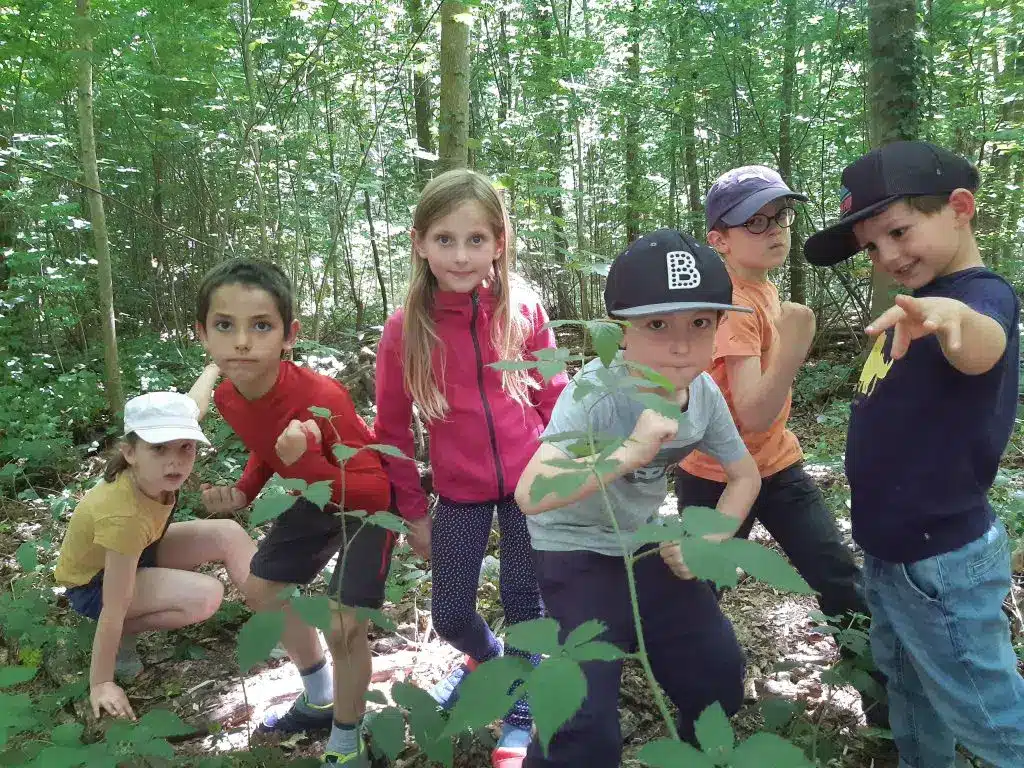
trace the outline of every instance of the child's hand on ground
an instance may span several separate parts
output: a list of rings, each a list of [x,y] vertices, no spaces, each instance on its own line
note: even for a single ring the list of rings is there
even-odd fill
[[[630,436],[623,447],[628,453],[627,464],[632,468],[639,468],[651,462],[664,444],[676,436],[680,425],[676,420],[671,419],[652,409],[645,409],[641,414]]]
[[[891,351],[891,359],[900,359],[906,354],[912,341],[931,334],[937,335],[944,349],[951,352],[958,350],[961,343],[961,327],[963,320],[963,312],[969,308],[958,300],[942,297],[917,298],[906,295],[896,295],[895,304],[865,329],[870,336],[877,336],[890,328],[894,329]]]
[[[286,465],[291,465],[300,459],[306,451],[312,447],[309,442],[312,438],[314,445],[319,445],[322,440],[321,431],[313,419],[302,422],[293,418],[275,442],[275,450],[281,461]]]
[[[684,580],[694,579],[695,577],[685,564],[681,552],[680,544],[668,542],[661,545],[659,553],[663,560],[673,573],[677,577]]]
[[[801,359],[805,358],[809,351],[816,331],[816,320],[813,310],[802,304],[787,301],[781,303],[781,315],[776,325],[779,332],[781,348]]]
[[[246,506],[247,501],[245,495],[235,486],[213,486],[209,484],[201,484],[201,496],[204,506],[211,515],[228,515]]]
[[[114,717],[129,718],[134,721],[136,717],[122,688],[112,681],[91,686],[90,699],[94,716],[98,720],[104,711]]]
[[[424,517],[407,522],[408,530],[407,539],[409,544],[415,553],[424,560],[429,560],[431,555],[431,539],[432,521],[429,515],[425,515]]]

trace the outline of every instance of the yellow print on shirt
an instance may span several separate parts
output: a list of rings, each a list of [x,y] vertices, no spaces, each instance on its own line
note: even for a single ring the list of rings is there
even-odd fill
[[[873,392],[879,381],[884,379],[892,366],[893,360],[885,351],[886,343],[888,334],[881,334],[877,339],[863,367],[858,386],[858,392],[863,395],[869,397]]]

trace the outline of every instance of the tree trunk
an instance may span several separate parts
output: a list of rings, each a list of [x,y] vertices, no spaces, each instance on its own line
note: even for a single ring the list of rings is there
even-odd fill
[[[916,34],[917,22],[917,0],[868,0],[869,18],[868,31],[870,50],[869,89],[869,134],[871,146],[876,147],[896,140],[912,140],[917,138],[920,124],[920,105],[918,101],[918,76],[921,62]],[[875,318],[893,304],[894,284],[888,276],[876,268],[872,273],[871,317]]]
[[[119,366],[113,296],[111,259],[98,171],[93,119],[92,56],[93,49],[90,22],[90,0],[76,0],[76,13],[78,45],[81,52],[78,61],[78,111],[82,162],[91,224],[95,242],[95,253],[98,264],[99,292],[104,345],[105,375],[105,392],[109,410],[118,415],[124,406]]]
[[[634,100],[622,105],[624,116],[625,172],[625,206],[626,242],[631,243],[639,237],[641,224],[640,201],[640,193],[642,174],[640,156],[640,104]],[[627,69],[626,83],[630,94],[634,98],[639,94],[640,82],[640,61],[641,11],[640,0],[634,0],[631,16],[630,33],[630,56]]]
[[[796,0],[785,0],[785,12],[783,24],[784,40],[784,48],[781,93],[781,106],[779,130],[779,173],[792,189],[792,166],[793,158],[792,125],[794,110],[794,82],[796,74],[796,14]],[[789,267],[790,285],[790,301],[806,304],[805,273],[805,259],[803,253],[803,241],[798,228],[794,227]]]
[[[439,167],[442,172],[455,168],[466,167],[468,163],[468,152],[470,68],[469,39],[471,17],[467,7],[453,0],[443,0],[441,10],[439,123]]]
[[[363,193],[365,209],[368,227],[372,255],[374,267],[380,291],[383,308],[383,314],[386,319],[389,315],[388,296],[386,284],[381,266],[381,262],[376,237],[375,229],[373,220],[371,203],[369,194],[364,187]]]
[[[267,233],[267,211],[261,173],[262,150],[258,135],[254,130],[257,116],[257,99],[255,91],[251,50],[250,44],[251,40],[250,27],[252,22],[250,0],[241,0],[240,47],[249,105],[249,116],[247,130],[251,158],[253,162],[254,191],[256,196],[261,255],[266,260],[270,260],[270,248]]]
[[[413,62],[413,94],[417,143],[422,153],[434,154],[433,143],[430,129],[431,121],[431,93],[429,73],[424,70],[422,55],[417,55]],[[425,24],[423,16],[422,0],[407,0],[407,11],[410,17],[413,37],[422,40],[425,35]],[[421,189],[429,179],[435,161],[416,155],[415,166],[418,183]]]

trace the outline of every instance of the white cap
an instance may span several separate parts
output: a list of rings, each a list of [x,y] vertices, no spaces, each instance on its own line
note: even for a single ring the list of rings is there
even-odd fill
[[[125,406],[124,415],[125,434],[134,433],[144,441],[157,444],[178,440],[194,440],[209,444],[198,423],[199,407],[188,395],[173,392],[161,391],[148,393],[129,400]]]

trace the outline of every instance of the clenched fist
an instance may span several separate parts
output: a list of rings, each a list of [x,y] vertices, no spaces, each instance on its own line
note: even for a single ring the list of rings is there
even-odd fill
[[[781,307],[781,315],[777,323],[780,339],[781,348],[801,359],[805,358],[808,353],[813,342],[816,328],[816,320],[813,311],[807,306],[792,302],[782,302]]]
[[[286,465],[291,465],[301,458],[309,446],[310,437],[316,445],[320,445],[322,438],[321,431],[313,419],[302,422],[293,418],[282,432],[275,443],[275,451],[282,462]]]
[[[629,453],[629,464],[635,468],[641,467],[651,462],[664,444],[676,436],[679,428],[678,421],[671,419],[652,409],[645,409],[641,414],[633,430],[624,447]]]
[[[204,506],[211,515],[227,515],[245,507],[247,502],[245,495],[235,486],[214,486],[205,483],[201,487],[201,496]]]

